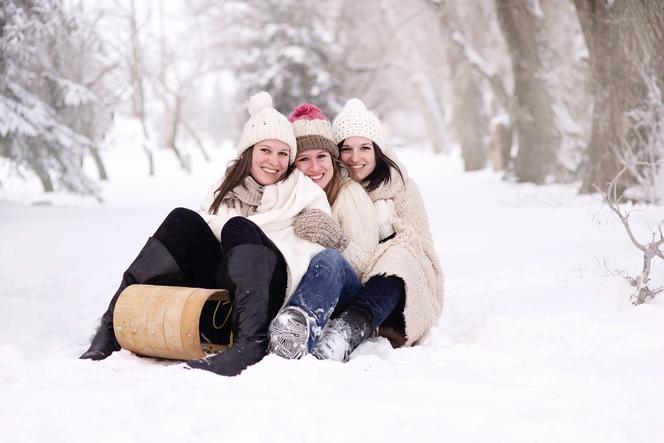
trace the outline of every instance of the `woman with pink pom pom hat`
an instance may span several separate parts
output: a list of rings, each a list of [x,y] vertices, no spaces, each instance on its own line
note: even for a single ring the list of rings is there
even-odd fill
[[[340,309],[349,304],[361,287],[360,278],[367,268],[378,244],[379,231],[373,203],[360,184],[350,178],[346,169],[338,160],[339,155],[338,146],[333,142],[330,122],[314,104],[302,103],[295,108],[289,118],[293,125],[297,143],[297,154],[294,166],[325,191],[332,208],[331,215],[315,209],[308,209],[299,215],[295,223],[295,230],[297,235],[320,244],[327,249],[314,256],[298,287],[285,307],[271,323],[269,335],[270,343],[269,351],[284,358],[300,358],[314,350],[323,329],[335,309]]]

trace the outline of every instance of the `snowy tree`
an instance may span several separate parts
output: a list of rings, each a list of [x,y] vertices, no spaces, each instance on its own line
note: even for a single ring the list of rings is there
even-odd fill
[[[152,71],[152,75],[148,74],[147,78],[155,93],[162,105],[162,137],[164,146],[173,151],[184,170],[190,171],[189,157],[183,153],[178,145],[180,134],[186,131],[193,139],[205,160],[209,162],[210,158],[200,138],[191,124],[192,117],[186,115],[185,106],[190,99],[196,84],[201,83],[205,76],[215,71],[216,64],[206,51],[205,41],[201,40],[201,35],[196,32],[197,25],[196,14],[190,12],[191,21],[176,30],[171,26],[167,31],[166,3],[162,0],[157,3],[159,7],[159,29],[157,37],[159,52],[159,59],[158,68]],[[174,9],[170,14],[176,14],[182,12]]]
[[[231,62],[238,77],[243,96],[247,97],[259,90],[269,91],[279,111],[287,114],[300,102],[313,102],[329,115],[340,108],[338,74],[339,60],[332,33],[332,15],[328,14],[324,3],[308,0],[304,1],[288,0],[243,0],[233,2],[235,7],[229,13],[236,17],[235,23],[240,26],[233,39],[237,49]]]
[[[466,57],[468,49],[466,44],[460,42],[465,39],[460,33],[460,14],[454,2],[435,1],[431,4],[438,6],[443,27],[449,31],[445,34],[448,39],[447,50],[451,79],[455,85],[452,103],[454,128],[461,147],[464,164],[464,170],[469,171],[482,169],[486,166],[488,154],[487,143],[488,139],[489,123],[485,109],[482,86],[479,75],[473,67],[471,57]],[[475,2],[471,13],[475,19],[481,18],[481,6]]]
[[[108,59],[107,51],[97,25],[101,17],[100,12],[88,13],[80,3],[62,12],[61,25],[49,36],[50,58],[49,73],[45,74],[46,80],[52,82],[51,89],[57,92],[51,99],[50,103],[67,124],[75,131],[93,141],[86,146],[97,168],[100,179],[107,180],[108,176],[99,149],[101,143],[112,120],[112,112],[118,101],[117,93],[113,91],[107,81],[108,74],[117,68],[117,64]]]
[[[60,58],[62,39],[74,38],[66,32],[76,27],[62,9],[59,2],[48,0],[10,0],[0,4],[0,155],[9,159],[19,172],[21,167],[31,170],[39,177],[45,191],[53,191],[57,186],[69,191],[87,194],[97,194],[97,186],[81,171],[80,160],[83,151],[95,147],[90,139],[78,132],[72,123],[72,109],[96,100],[95,94],[86,86],[65,75],[59,66],[72,61]]]
[[[649,118],[654,118],[648,128],[643,125],[643,115],[638,116],[640,110],[652,108],[653,86],[660,91],[664,84],[664,2],[645,0],[625,1],[574,0],[580,22],[589,52],[594,100],[594,108],[592,120],[592,135],[587,151],[586,172],[582,188],[583,192],[593,192],[597,186],[602,189],[618,174],[626,155],[639,158],[638,151],[651,149],[652,145],[650,136],[656,137],[657,131],[651,132],[660,123],[656,113],[651,113]],[[621,191],[639,180],[634,175],[622,174],[618,187]]]
[[[654,73],[644,75],[643,80],[647,88],[647,95],[645,100],[638,106],[627,112],[625,117],[630,129],[619,146],[617,155],[620,163],[630,176],[630,182],[634,183],[625,190],[626,197],[638,201],[651,204],[664,204],[664,102],[661,89],[658,84]]]
[[[444,138],[443,134],[445,123],[445,114],[435,89],[433,79],[428,75],[426,61],[420,48],[416,46],[412,39],[406,32],[406,28],[396,11],[395,5],[389,0],[379,0],[378,6],[384,17],[387,28],[393,39],[394,45],[397,50],[396,56],[393,60],[395,65],[402,70],[412,92],[412,96],[421,112],[427,131],[434,152],[440,153],[444,151]]]
[[[496,0],[496,9],[500,25],[511,55],[514,81],[514,103],[513,111],[514,125],[519,147],[515,162],[515,176],[520,181],[542,183],[558,169],[557,158],[560,141],[560,134],[556,124],[553,103],[546,75],[544,57],[545,35],[543,31],[542,14],[538,0]]]
[[[445,100],[454,88],[447,80],[447,69],[440,20],[428,0],[411,1],[408,8],[403,8],[403,3],[393,0],[379,0],[363,2],[346,0],[341,2],[335,35],[342,54],[342,69],[339,77],[344,97],[361,97],[370,109],[378,114],[386,126],[395,128],[393,142],[405,140],[431,147],[436,152],[449,152],[453,133],[450,129],[449,115]]]

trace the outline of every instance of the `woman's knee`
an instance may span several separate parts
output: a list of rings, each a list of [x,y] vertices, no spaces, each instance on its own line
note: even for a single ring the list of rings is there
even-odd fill
[[[311,259],[310,266],[320,271],[328,271],[335,274],[343,271],[345,263],[344,264],[345,259],[341,253],[333,249],[325,249],[317,254]]]
[[[222,249],[228,250],[240,244],[264,244],[264,235],[261,229],[252,221],[244,217],[238,216],[229,219],[223,226],[220,237],[221,241]]]
[[[332,249],[324,249],[324,250],[315,255],[312,259],[312,263],[326,263],[336,265],[340,264],[344,259],[341,253],[336,250]]]
[[[198,213],[190,209],[182,207],[177,207],[170,212],[166,218],[166,220],[173,221],[178,221],[201,218]]]
[[[198,213],[189,209],[180,207],[172,210],[163,221],[153,236],[164,243],[174,238],[191,235],[192,231],[198,230],[204,227],[208,229],[207,224]]]

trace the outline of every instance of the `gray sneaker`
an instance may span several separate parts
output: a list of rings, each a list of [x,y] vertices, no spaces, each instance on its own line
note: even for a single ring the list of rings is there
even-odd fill
[[[317,344],[311,352],[317,358],[323,360],[330,360],[342,362],[348,361],[350,355],[363,341],[371,336],[373,332],[373,326],[372,315],[362,309],[352,307],[342,313],[339,317],[328,322],[322,333],[321,337]]]
[[[269,328],[269,338],[268,353],[275,354],[286,359],[299,359],[306,355],[308,351],[307,346],[310,330],[310,320],[306,313],[300,308],[294,306],[290,306],[283,309],[279,313],[272,321]]]

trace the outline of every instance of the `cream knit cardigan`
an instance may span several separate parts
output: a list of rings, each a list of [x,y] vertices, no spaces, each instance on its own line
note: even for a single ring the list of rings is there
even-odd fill
[[[434,244],[424,204],[415,182],[408,177],[406,169],[400,164],[393,151],[386,151],[387,155],[398,164],[404,177],[405,185],[397,172],[393,170],[389,184],[383,185],[368,193],[375,205],[386,207],[393,207],[392,224],[395,235],[393,239],[379,245],[363,278],[363,283],[373,276],[382,274],[399,276],[404,280],[406,295],[404,312],[405,328],[405,336],[391,342],[409,346],[421,339],[438,321],[442,310],[443,298],[443,275]],[[379,330],[380,333],[393,339],[394,331]]]
[[[378,225],[374,205],[364,189],[360,184],[345,176],[340,192],[332,206],[332,215],[339,224],[349,242],[342,254],[351,265],[357,275],[361,278],[369,265],[378,245],[379,237]]]
[[[330,215],[330,208],[325,194],[321,188],[315,184],[306,176],[296,169],[286,180],[264,187],[263,195],[256,213],[246,218],[257,224],[280,251],[286,262],[288,275],[285,302],[286,303],[299,283],[307,269],[311,258],[319,252],[323,250],[322,246],[299,237],[295,234],[293,226],[295,217],[305,208],[318,208]],[[229,219],[240,214],[236,208],[231,208],[222,204],[216,214],[212,214],[208,211],[214,198],[214,192],[221,183],[221,179],[210,191],[203,201],[199,212],[205,220],[216,237],[220,241],[222,228]]]

